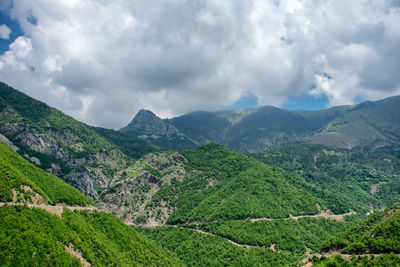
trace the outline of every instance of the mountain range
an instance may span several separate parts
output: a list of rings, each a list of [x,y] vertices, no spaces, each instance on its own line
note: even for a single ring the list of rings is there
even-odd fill
[[[349,234],[340,235],[366,219],[367,215],[399,202],[400,161],[395,156],[376,152],[396,153],[398,141],[398,97],[352,106],[337,107],[321,111],[290,111],[269,107],[238,111],[197,112],[171,119],[161,119],[149,111],[140,111],[131,123],[120,131],[86,125],[2,83],[0,89],[0,200],[6,207],[0,207],[0,263],[58,265],[125,265],[131,263],[135,265],[243,266],[262,265],[270,266],[295,265],[305,258],[323,266],[324,259],[310,257],[334,242],[323,244],[336,236],[344,243]],[[331,140],[330,146],[313,144],[317,140]],[[37,222],[32,230],[27,226],[29,221]],[[349,143],[352,150],[339,147]],[[397,241],[383,235],[388,243]],[[368,234],[370,230],[362,228],[359,232]],[[397,250],[375,251],[386,254]]]
[[[238,152],[260,152],[272,146],[293,143],[311,143],[350,149],[367,150],[393,152],[399,151],[400,131],[400,95],[373,102],[369,101],[356,105],[340,106],[318,111],[294,110],[286,110],[270,106],[266,106],[253,109],[209,112],[201,111],[191,113],[170,119],[161,119],[149,110],[140,110],[128,125],[120,129],[120,132],[132,135],[148,141],[164,149],[177,150],[185,150],[192,149],[207,142],[214,141]]]

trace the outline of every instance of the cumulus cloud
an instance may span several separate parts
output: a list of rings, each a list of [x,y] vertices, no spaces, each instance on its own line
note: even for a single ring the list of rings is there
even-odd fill
[[[259,104],[282,105],[289,95],[309,94],[317,96],[327,95],[331,105],[352,103],[358,96],[375,99],[400,93],[400,77],[397,72],[400,67],[400,8],[396,1],[386,0],[319,1],[313,0],[277,0],[273,1],[253,0],[244,1],[180,0],[156,1],[123,0],[109,1],[100,0],[58,1],[41,0],[35,1],[14,0],[8,7],[9,15],[19,22],[24,35],[16,39],[7,52],[0,56],[0,79],[40,99],[89,124],[118,128],[126,124],[140,108],[150,109],[161,116],[167,117],[201,109],[214,109],[229,106],[242,97],[251,94],[257,95]]]
[[[3,24],[1,25],[0,26],[0,38],[3,39],[9,39],[10,37],[11,31],[12,30],[8,28],[7,25]]]

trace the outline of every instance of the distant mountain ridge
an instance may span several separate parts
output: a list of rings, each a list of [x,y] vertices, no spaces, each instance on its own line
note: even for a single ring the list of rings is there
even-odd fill
[[[365,150],[400,151],[400,95],[373,102],[369,101],[356,105],[339,106],[317,111],[295,110],[287,110],[270,106],[266,106],[253,109],[209,112],[202,111],[190,113],[170,119],[161,119],[150,111],[140,110],[130,124],[120,130],[121,132],[138,136],[164,149],[175,150],[188,150],[206,142],[214,141],[236,151],[243,152],[257,152],[262,151],[272,146],[293,143],[313,143],[350,149],[354,148]]]

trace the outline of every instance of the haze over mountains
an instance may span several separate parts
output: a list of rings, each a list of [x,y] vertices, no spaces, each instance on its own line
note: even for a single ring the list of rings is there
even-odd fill
[[[170,119],[161,119],[149,110],[142,110],[138,112],[133,120],[125,127],[119,130],[123,133],[137,136],[165,149],[178,150],[186,150],[211,141],[215,141],[229,148],[239,152],[260,152],[272,146],[293,143],[312,143],[351,149],[387,151],[395,151],[399,149],[400,135],[400,95],[373,102],[369,101],[357,105],[333,107],[329,109],[316,111],[296,110],[288,110],[267,106],[252,109],[209,112],[202,111],[190,113],[182,116]]]

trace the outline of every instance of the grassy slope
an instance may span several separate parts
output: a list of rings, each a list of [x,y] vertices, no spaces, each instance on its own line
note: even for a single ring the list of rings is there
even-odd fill
[[[2,142],[0,142],[0,202],[8,202],[12,200],[12,189],[16,189],[23,185],[28,185],[36,192],[44,197],[48,202],[53,204],[60,203],[64,203],[72,205],[84,205],[92,203],[91,201],[76,189],[72,187],[60,179],[40,169],[23,158]]]
[[[33,127],[37,128],[40,132],[53,130],[62,132],[71,131],[82,141],[83,148],[83,152],[80,152],[72,147],[64,147],[68,150],[75,156],[82,157],[88,154],[96,153],[100,150],[115,150],[115,147],[86,126],[85,124],[81,123],[44,103],[34,99],[10,87],[3,83],[0,83],[0,97],[4,103],[14,109],[20,116],[19,118],[1,118],[7,122],[7,119],[12,120],[18,120],[24,122]]]
[[[118,219],[111,215],[101,212],[72,212],[66,209],[61,219],[40,209],[32,209],[22,206],[9,207],[0,207],[0,265],[5,266],[80,266],[79,260],[67,253],[64,247],[72,245],[76,251],[80,252],[85,260],[94,266],[114,265],[123,266],[178,266],[182,265],[176,258],[166,251],[149,241],[143,236],[130,227],[125,225]]]

